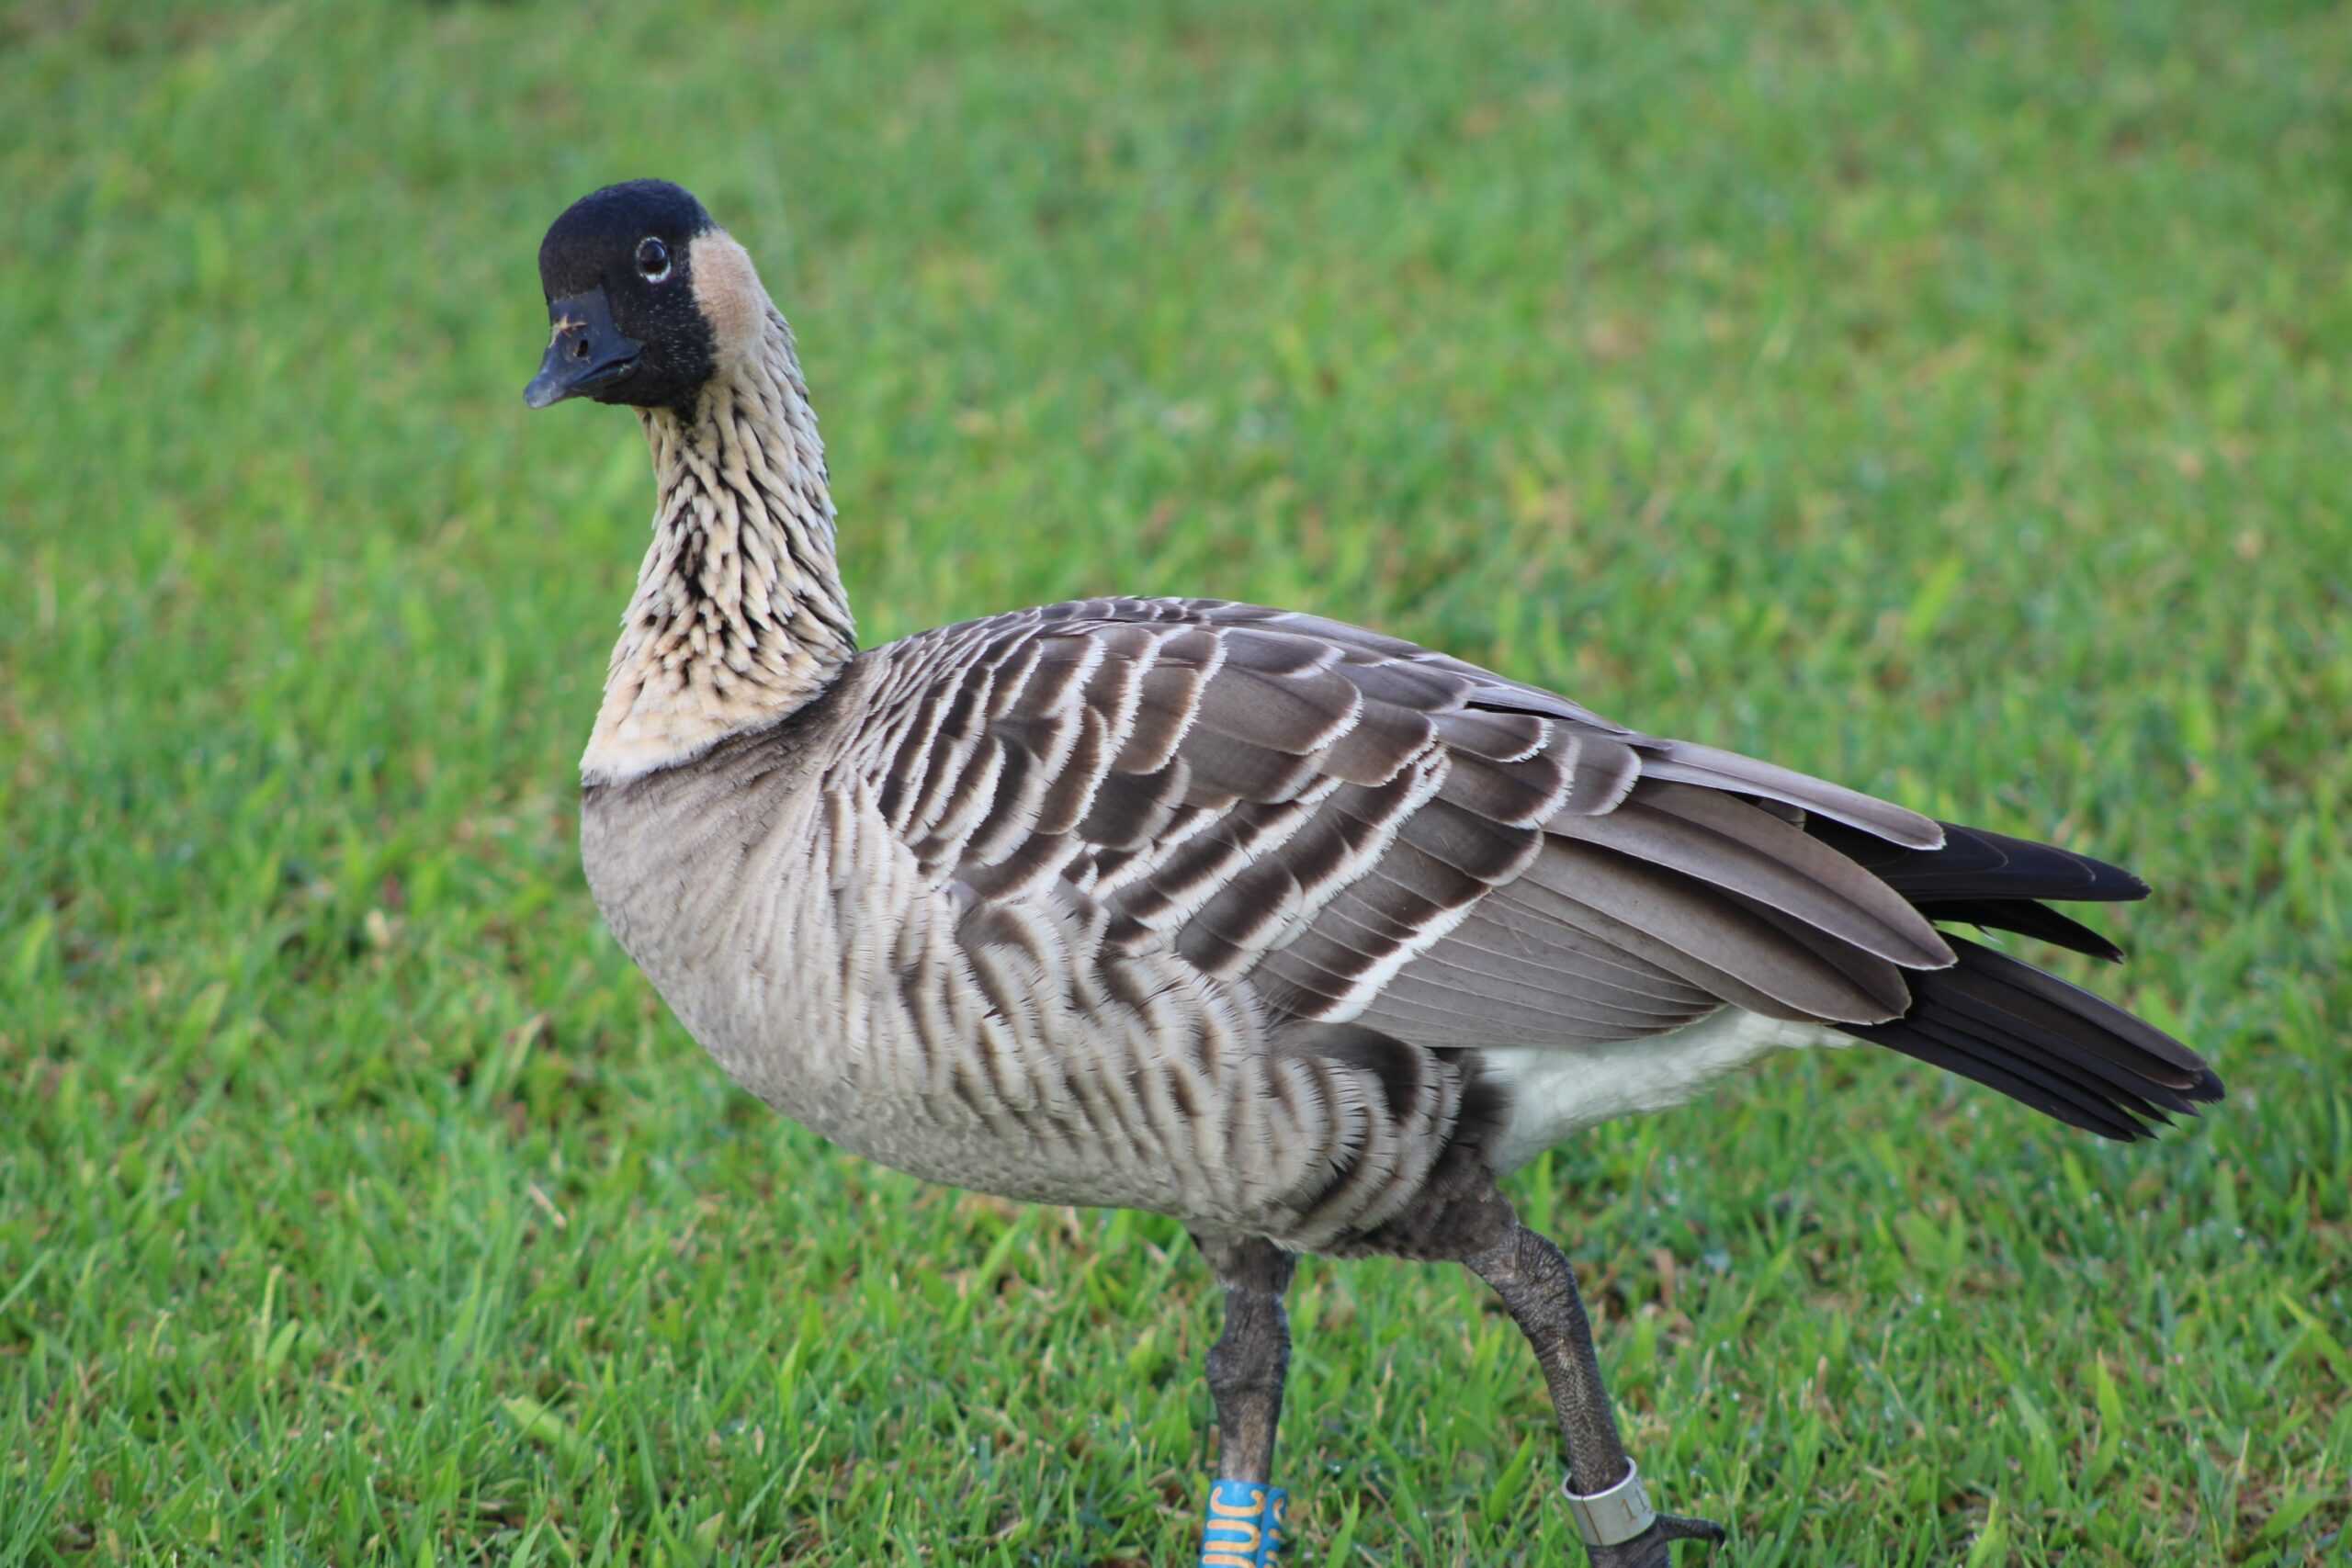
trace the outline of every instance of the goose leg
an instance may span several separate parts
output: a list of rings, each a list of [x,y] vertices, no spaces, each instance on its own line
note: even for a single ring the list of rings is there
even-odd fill
[[[1289,1337],[1283,1298],[1295,1272],[1295,1258],[1263,1239],[1198,1235],[1194,1238],[1226,1292],[1223,1332],[1207,1355],[1207,1371],[1219,1436],[1217,1470],[1208,1506],[1200,1568],[1268,1568],[1280,1546],[1285,1493],[1269,1483],[1289,1351]]]
[[[1545,1377],[1567,1453],[1569,1472],[1565,1489],[1594,1568],[1671,1568],[1671,1540],[1694,1540],[1713,1543],[1726,1539],[1724,1528],[1708,1521],[1654,1513],[1618,1432],[1572,1269],[1556,1246],[1513,1219],[1498,1242],[1462,1259],[1495,1290],[1533,1349]]]

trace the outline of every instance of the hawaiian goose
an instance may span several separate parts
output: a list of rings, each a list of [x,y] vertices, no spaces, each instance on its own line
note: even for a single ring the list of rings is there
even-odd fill
[[[2112,960],[2109,942],[2041,901],[2136,899],[2146,889],[2126,872],[2066,852],[1951,825],[1766,762],[1627,729],[1565,698],[1389,637],[1311,616],[1211,600],[1101,599],[1001,615],[860,652],[836,560],[826,464],[792,337],[742,248],[681,187],[645,180],[594,192],[560,215],[538,252],[553,333],[528,405],[582,396],[638,409],[660,486],[652,534],[583,761],[583,865],[604,918],[684,1024],[743,1088],[846,1148],[929,1179],[1042,1202],[1153,1209],[1185,1223],[1226,1290],[1227,1320],[1206,1365],[1221,1440],[1204,1562],[1260,1564],[1279,1538],[1270,1469],[1288,1347],[1282,1297],[1299,1252],[1458,1261],[1491,1283],[1535,1350],[1566,1440],[1569,1506],[1597,1563],[1663,1564],[1673,1539],[1721,1539],[1715,1525],[1654,1513],[1618,1437],[1571,1270],[1553,1244],[1521,1225],[1496,1179],[1580,1127],[1688,1100],[1723,1074],[1780,1049],[1871,1042],[1969,1077],[2074,1126],[2127,1140],[2222,1091],[2199,1055],[2124,1011],[1938,923],[1996,928]]]

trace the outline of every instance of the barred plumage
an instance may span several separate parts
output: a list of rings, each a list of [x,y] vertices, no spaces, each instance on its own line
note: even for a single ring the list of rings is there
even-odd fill
[[[1944,833],[1927,818],[1781,768],[1642,734],[1476,667],[1327,621],[1213,600],[1104,599],[1046,606],[947,627],[858,655],[785,717],[727,728],[698,756],[591,788],[589,866],[616,929],[691,1023],[694,988],[724,986],[758,1002],[695,1027],[746,1083],[847,1145],[933,1179],[1059,1202],[1140,1204],[1307,1249],[1356,1245],[1416,1197],[1453,1140],[1485,1047],[1571,1050],[1668,1035],[1727,1006],[1787,1022],[1883,1029],[1911,1007],[1914,974],[1951,966],[1955,952],[1910,897],[1849,852],[1857,837],[1934,864]],[[2203,1080],[2180,1053],[2142,1059],[2113,1098],[2133,1114],[2181,1108]],[[758,498],[679,499],[751,460],[671,467],[662,517],[751,517]],[[746,874],[786,822],[822,869]],[[1916,1027],[1899,1046],[1952,1066],[1962,1048]],[[1577,1108],[1511,1106],[1504,1070],[1502,1122],[1544,1113],[1571,1130]],[[799,564],[810,582],[831,584],[830,558]],[[717,441],[759,441],[757,425],[733,425]],[[1759,1050],[1804,1038],[1759,1031]],[[718,644],[763,646],[757,627]]]
[[[1035,1201],[1151,1208],[1183,1219],[1245,1289],[1251,1245],[1468,1258],[1507,1291],[1532,1255],[1510,1238],[1492,1178],[1580,1125],[1688,1099],[1716,1076],[1771,1049],[1870,1039],[1968,1076],[2077,1125],[2127,1139],[2221,1089],[2193,1052],[2094,998],[1938,929],[1939,919],[2004,928],[2112,956],[2104,940],[2034,900],[2138,897],[2137,880],[2092,860],[1962,829],[1775,765],[1627,728],[1563,697],[1380,634],[1312,616],[1208,599],[1094,599],[996,615],[855,652],[821,450],[790,336],[739,247],[673,186],[598,192],[560,220],[541,253],[558,333],[533,400],[580,389],[640,405],[661,489],[654,532],[583,765],[582,856],[611,929],[694,1033],[745,1088],[848,1148],[933,1179]],[[639,287],[597,257],[653,222],[672,223],[676,273]],[[645,339],[591,342],[605,319],[650,322]]]

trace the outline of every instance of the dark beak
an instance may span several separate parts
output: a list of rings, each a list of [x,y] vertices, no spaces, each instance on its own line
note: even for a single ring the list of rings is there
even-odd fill
[[[599,288],[550,301],[548,309],[553,333],[538,372],[525,389],[525,403],[533,410],[542,409],[574,396],[590,395],[624,379],[635,369],[642,347],[639,342],[621,333],[614,323],[605,293]]]

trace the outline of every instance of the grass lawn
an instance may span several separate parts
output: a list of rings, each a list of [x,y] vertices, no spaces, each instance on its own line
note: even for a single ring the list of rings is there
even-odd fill
[[[728,1086],[602,931],[575,863],[575,763],[648,524],[648,461],[626,416],[520,406],[547,334],[533,259],[545,223],[592,186],[656,172],[688,183],[752,248],[799,332],[837,475],[846,568],[868,637],[1091,591],[1214,593],[1317,610],[1446,646],[1653,729],[1756,750],[1957,818],[2122,860],[2157,893],[2101,920],[2135,953],[2103,986],[2216,1058],[2230,1101],[2158,1144],[2117,1149],[1884,1052],[1777,1063],[1706,1103],[1562,1146],[1512,1185],[1583,1270],[1631,1441],[1662,1505],[1732,1523],[1741,1564],[2345,1562],[2352,1543],[2352,29],[2336,6],[1363,6],[986,4],[922,18],[842,0],[765,15],[707,6],[0,4],[0,338],[10,353],[0,523],[0,1562],[1177,1564],[1203,1495],[1212,1292],[1174,1224],[933,1190],[831,1152]],[[1307,1264],[1280,1473],[1295,1492],[1298,1565],[1575,1562],[1543,1388],[1513,1327],[1458,1270]]]

